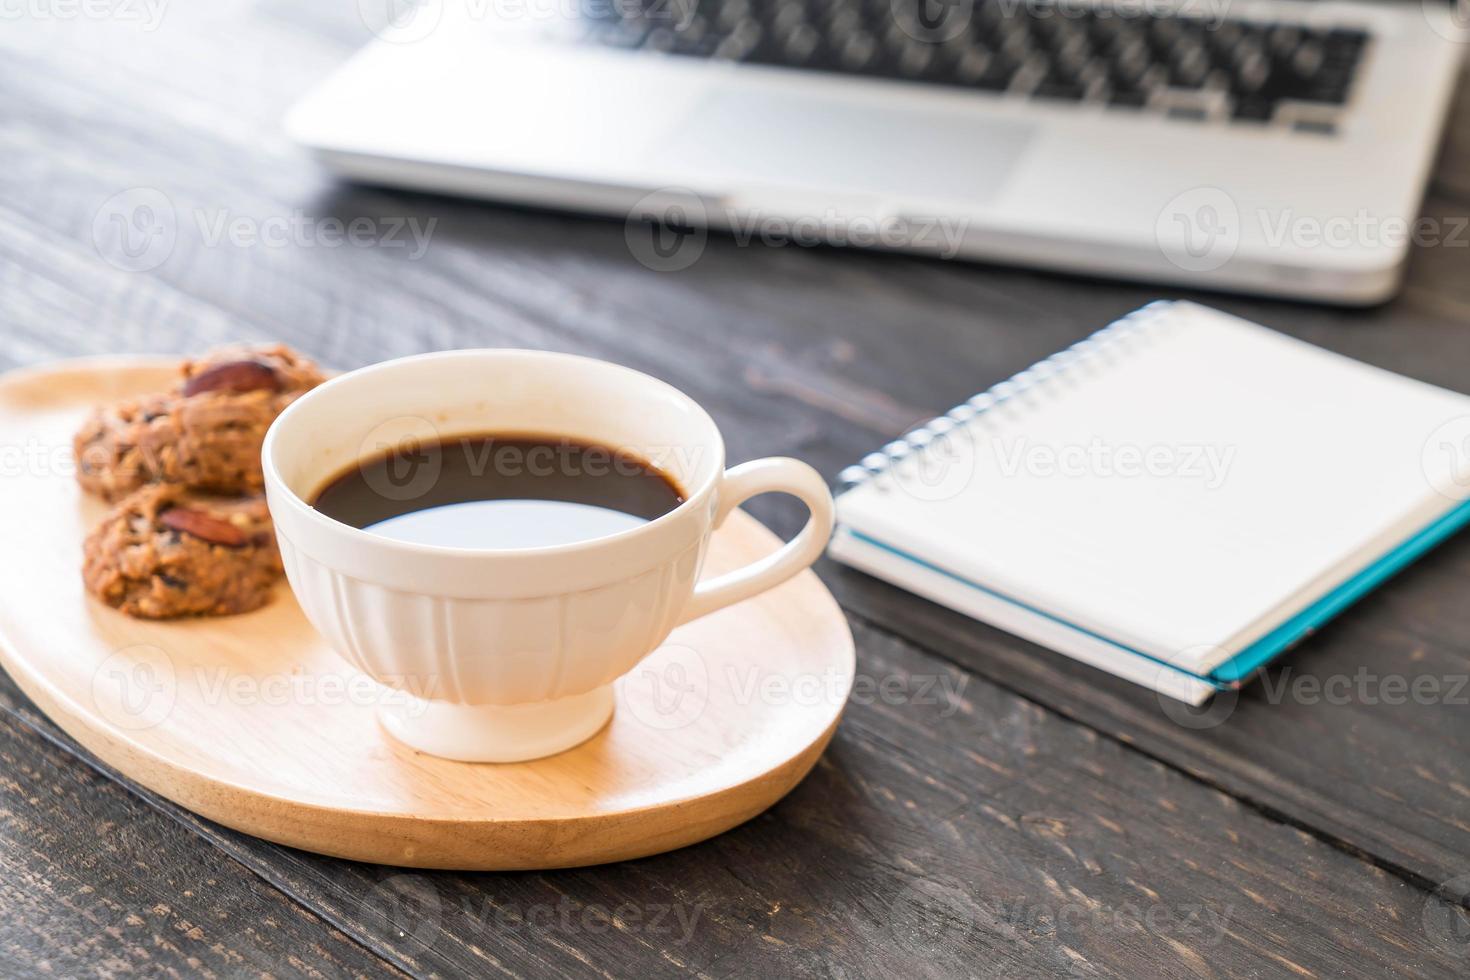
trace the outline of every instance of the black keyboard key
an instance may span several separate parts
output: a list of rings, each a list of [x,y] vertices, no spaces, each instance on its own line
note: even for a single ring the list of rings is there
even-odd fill
[[[1302,43],[1304,35],[1303,28],[1297,25],[1282,24],[1272,27],[1267,33],[1267,42],[1270,50],[1274,56],[1283,57],[1289,57]]]
[[[1109,93],[1107,99],[1109,105],[1126,108],[1142,108],[1147,104],[1149,97],[1147,90],[1132,88],[1122,88],[1114,87]]]
[[[1322,45],[1316,41],[1305,42],[1293,52],[1291,59],[1291,66],[1295,74],[1301,79],[1310,80],[1322,69],[1324,61],[1324,53]]]
[[[813,27],[803,21],[795,24],[788,31],[781,35],[783,39],[782,46],[789,66],[798,67],[811,63],[822,42],[822,35]]]
[[[1369,36],[1366,31],[1358,28],[1334,28],[1328,32],[1327,38],[1333,44],[1350,44],[1360,47],[1366,44]]]
[[[1208,33],[1206,41],[1210,48],[1217,52],[1229,52],[1246,37],[1246,31],[1243,25],[1237,22],[1223,22],[1215,30]]]
[[[1186,47],[1176,49],[1169,75],[1169,85],[1176,88],[1197,89],[1203,87],[1211,68],[1210,59],[1202,47]]]
[[[878,40],[865,31],[857,30],[840,40],[835,40],[833,47],[833,63],[842,70],[855,73],[867,72],[876,62],[878,51]]]
[[[707,36],[700,38],[693,38],[680,35],[676,40],[675,45],[668,53],[684,56],[708,59],[718,57],[718,53],[721,39],[713,36]]]
[[[1031,95],[1035,97],[1046,99],[1070,101],[1080,101],[1087,95],[1087,87],[1082,81],[1061,79],[1053,77],[1046,77],[1033,88]]]
[[[1275,100],[1252,97],[1236,98],[1231,116],[1236,120],[1258,122],[1264,122],[1269,121],[1274,113],[1275,105]]]
[[[1139,39],[1130,39],[1114,49],[1110,57],[1112,74],[1129,83],[1135,82],[1143,76],[1151,66],[1150,49]]]
[[[1337,29],[1329,32],[1323,40],[1326,58],[1329,62],[1356,61],[1367,41],[1368,37],[1364,31],[1353,29]]]
[[[1239,96],[1249,96],[1264,92],[1271,80],[1271,65],[1264,57],[1244,61],[1235,68],[1229,87],[1232,92]]]

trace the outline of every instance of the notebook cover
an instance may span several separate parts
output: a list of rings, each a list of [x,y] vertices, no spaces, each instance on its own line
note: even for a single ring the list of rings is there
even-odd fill
[[[1317,583],[1321,592],[1299,591],[1295,602],[1278,611],[1286,618],[1266,628],[1228,660],[1187,666],[1168,662],[1157,653],[1147,653],[1131,636],[1120,636],[1103,624],[1086,622],[1063,611],[1060,615],[1045,610],[1052,604],[1026,600],[1004,583],[984,585],[951,570],[956,561],[930,555],[930,561],[892,544],[901,526],[866,529],[872,534],[858,531],[850,525],[839,530],[869,550],[858,565],[884,577],[899,574],[898,568],[883,553],[925,572],[906,576],[905,586],[980,619],[988,618],[973,609],[987,610],[1022,628],[1009,631],[1032,639],[1035,632],[1066,638],[1087,655],[1071,654],[1096,666],[1107,649],[1133,662],[1128,672],[1137,675],[1140,663],[1148,662],[1169,673],[1199,680],[1217,688],[1233,687],[1470,521],[1470,502],[1445,501],[1438,514],[1421,518],[1429,522],[1415,531],[1407,531],[1402,521],[1378,553],[1362,548],[1355,557],[1358,567],[1334,584],[1330,582]],[[955,426],[967,424],[970,417],[1069,366],[1052,358],[970,401],[970,405],[983,400],[984,406],[959,416],[964,406],[935,421],[944,425],[938,429],[932,423],[844,471],[841,480],[856,482],[888,468],[889,460],[900,461],[909,453],[926,451],[928,439]],[[1191,304],[1154,303],[1093,336],[1106,336],[1131,322]],[[975,591],[986,598],[968,604],[955,584]],[[915,590],[910,583],[916,580],[929,588]],[[1215,583],[1217,589],[1234,579],[1224,579]],[[987,621],[1008,629],[1006,622]],[[1427,503],[1417,509],[1422,513],[1430,508]]]
[[[1375,588],[1470,522],[1470,502],[1466,500],[1321,597],[1210,673],[1210,678],[1223,683],[1239,683],[1277,656],[1326,623]]]

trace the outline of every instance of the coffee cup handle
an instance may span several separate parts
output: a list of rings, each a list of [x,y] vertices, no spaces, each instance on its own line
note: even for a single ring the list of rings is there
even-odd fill
[[[820,556],[830,537],[834,521],[833,498],[823,478],[808,464],[788,457],[771,457],[743,463],[725,471],[719,488],[713,526],[717,528],[739,504],[755,496],[769,492],[787,493],[803,501],[811,512],[807,522],[798,535],[776,552],[748,565],[698,584],[679,621],[685,623],[756,595],[778,585],[809,566]]]

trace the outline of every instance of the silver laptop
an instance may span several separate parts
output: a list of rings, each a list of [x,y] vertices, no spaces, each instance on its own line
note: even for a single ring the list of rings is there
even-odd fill
[[[1436,0],[1301,3],[1288,0],[431,0],[395,12],[390,0],[359,0],[375,39],[290,111],[286,129],[336,173],[359,180],[615,215],[652,236],[639,257],[658,269],[690,262],[681,229],[721,228],[748,242],[870,246],[1154,281],[1353,303],[1379,302],[1395,291],[1410,244],[1449,240],[1465,231],[1416,217],[1465,43],[1465,16]]]

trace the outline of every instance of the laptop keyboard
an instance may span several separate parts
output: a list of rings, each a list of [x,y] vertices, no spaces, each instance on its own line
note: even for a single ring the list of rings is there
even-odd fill
[[[1067,103],[1089,103],[1192,120],[1226,120],[1256,124],[1285,120],[1304,132],[1333,133],[1337,109],[1347,103],[1369,34],[1356,28],[1326,29],[1291,23],[1224,19],[1208,21],[1187,15],[1055,6],[1034,0],[585,0],[586,41],[631,50],[890,79]]]

